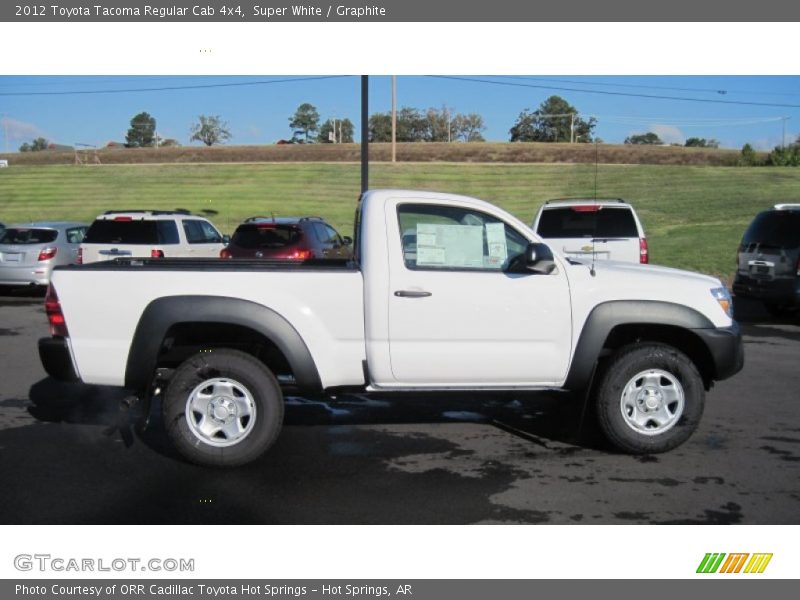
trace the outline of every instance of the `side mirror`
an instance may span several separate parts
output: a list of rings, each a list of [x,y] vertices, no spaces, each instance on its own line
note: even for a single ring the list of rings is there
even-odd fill
[[[556,267],[552,252],[546,244],[540,243],[530,243],[525,250],[525,268],[529,271],[539,274],[550,274]]]
[[[227,245],[229,244],[231,240],[231,236],[229,235],[223,235],[222,238],[222,242],[223,244]]]
[[[348,246],[352,244],[353,243],[353,239],[349,236],[345,236],[342,238],[342,242],[344,246]]]

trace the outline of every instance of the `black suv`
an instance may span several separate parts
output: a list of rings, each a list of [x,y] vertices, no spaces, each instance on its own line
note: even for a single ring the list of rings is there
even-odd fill
[[[736,296],[761,300],[772,315],[779,315],[800,307],[800,204],[778,204],[773,209],[762,212],[757,215],[747,229],[738,250],[737,269],[733,289]]]

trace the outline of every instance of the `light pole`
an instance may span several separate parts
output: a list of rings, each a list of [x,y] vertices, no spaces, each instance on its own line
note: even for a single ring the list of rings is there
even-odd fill
[[[2,119],[4,131],[5,149],[6,155],[9,151],[9,147],[8,130],[7,113],[2,113]]]
[[[397,90],[396,75],[393,75],[391,79],[392,86],[392,117],[391,121],[392,131],[391,137],[392,147],[392,163],[396,163],[396,140],[397,118],[397,101],[396,103]]]

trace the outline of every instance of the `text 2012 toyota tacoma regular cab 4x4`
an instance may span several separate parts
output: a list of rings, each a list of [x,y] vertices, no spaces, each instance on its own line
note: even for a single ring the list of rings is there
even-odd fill
[[[125,259],[56,269],[46,301],[52,336],[40,341],[40,355],[47,372],[56,378],[125,387],[144,399],[163,389],[163,415],[168,434],[183,457],[201,464],[231,466],[254,460],[277,439],[283,416],[282,387],[290,386],[306,392],[540,389],[591,390],[601,428],[615,446],[630,453],[666,452],[684,442],[699,424],[706,391],[714,381],[732,376],[743,366],[742,345],[728,293],[718,279],[672,269],[603,261],[595,265],[554,255],[524,223],[491,204],[467,197],[418,191],[378,190],[363,194],[356,213],[354,261],[286,263],[190,259]]]

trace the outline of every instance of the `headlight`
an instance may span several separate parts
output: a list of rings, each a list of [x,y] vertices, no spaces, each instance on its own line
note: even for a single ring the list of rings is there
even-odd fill
[[[719,304],[723,310],[729,317],[733,318],[733,305],[732,298],[726,287],[718,287],[710,290],[711,294]]]

